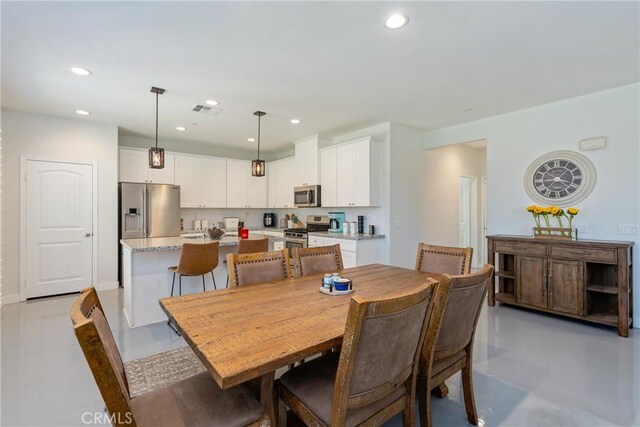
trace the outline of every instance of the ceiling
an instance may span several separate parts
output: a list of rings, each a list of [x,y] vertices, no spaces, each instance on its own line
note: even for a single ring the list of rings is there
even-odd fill
[[[148,136],[154,135],[155,99],[149,88],[153,85],[167,89],[160,99],[160,137],[245,149],[256,146],[246,138],[256,136],[257,121],[252,113],[257,109],[267,112],[262,123],[262,148],[270,152],[289,148],[290,141],[317,133],[330,136],[387,120],[427,130],[447,126],[637,82],[639,78],[639,2],[170,2],[1,2],[2,107],[119,125],[124,132]],[[407,27],[392,32],[381,25],[386,16],[398,10],[411,18]],[[222,110],[216,117],[193,113],[191,108],[211,98],[218,100]],[[71,66],[88,67],[94,75],[80,78],[69,71]],[[87,118],[76,115],[77,108],[92,112]],[[187,132],[176,132],[175,126],[187,126]],[[301,119],[300,125],[289,124],[291,118]]]

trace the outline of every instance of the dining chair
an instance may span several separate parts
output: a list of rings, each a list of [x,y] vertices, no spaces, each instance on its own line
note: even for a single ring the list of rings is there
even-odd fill
[[[433,279],[428,279],[425,283],[410,290],[378,299],[368,299],[358,295],[351,298],[344,334],[342,351],[317,358],[284,373],[279,381],[279,394],[282,404],[292,410],[305,424],[315,426],[338,426],[379,425],[401,412],[405,426],[413,425],[415,414],[415,388],[418,365],[438,283]],[[279,424],[286,424],[286,411],[281,410]]]
[[[226,390],[220,389],[207,371],[167,386],[135,397],[131,397],[123,362],[95,289],[88,288],[83,290],[72,306],[71,318],[75,333],[104,401],[112,423],[117,426],[169,426],[173,427],[190,426],[261,426],[270,425],[269,417],[249,387],[243,384]]]
[[[237,254],[243,254],[254,253],[267,252],[269,245],[269,238],[264,238],[262,239],[243,239],[239,240]],[[229,287],[229,273],[227,276],[226,287]],[[223,263],[227,263],[226,258]]]
[[[469,274],[471,267],[473,248],[469,247],[465,248],[442,246],[431,245],[423,243],[419,243],[415,270],[442,274],[446,273],[452,275]]]
[[[286,248],[279,251],[241,254],[228,254],[227,258],[229,273],[231,287],[274,281],[291,277],[290,272],[290,264],[288,251]]]
[[[309,248],[295,248],[292,250],[293,260],[293,269],[294,273],[297,277],[322,273],[330,273],[342,270],[343,268],[342,256],[339,243],[334,245]]]
[[[475,403],[472,376],[472,362],[474,337],[479,317],[489,284],[493,277],[494,267],[487,263],[481,270],[467,275],[450,276],[444,273],[435,297],[433,318],[440,317],[439,330],[430,329],[427,334],[420,363],[420,371],[418,389],[418,398],[420,405],[420,419],[422,427],[431,426],[431,413],[430,392],[437,387],[444,389],[440,397],[445,397],[447,390],[444,381],[461,370],[463,392],[468,422],[477,426],[478,418]]]
[[[178,266],[172,266],[167,269],[173,273],[171,295],[173,297],[176,273],[179,275],[179,294],[182,295],[182,276],[202,276],[203,291],[206,291],[204,274],[211,273],[214,289],[217,289],[213,270],[218,266],[219,258],[219,242],[211,242],[209,243],[184,243],[181,250]]]

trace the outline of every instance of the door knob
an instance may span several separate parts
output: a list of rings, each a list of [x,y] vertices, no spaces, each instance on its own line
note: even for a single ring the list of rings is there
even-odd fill
[[[88,232],[86,234],[85,232],[85,237],[89,237],[92,236],[92,233]]]

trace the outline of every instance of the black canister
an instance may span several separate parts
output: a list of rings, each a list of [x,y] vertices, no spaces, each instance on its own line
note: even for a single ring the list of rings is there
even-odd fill
[[[373,225],[369,225],[369,234],[371,235],[375,235],[375,226]]]
[[[357,217],[357,231],[359,234],[363,234],[364,232],[364,216],[361,216],[361,215]]]

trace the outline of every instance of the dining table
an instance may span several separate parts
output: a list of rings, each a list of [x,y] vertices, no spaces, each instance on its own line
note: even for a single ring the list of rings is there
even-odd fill
[[[218,385],[223,389],[254,380],[259,384],[260,399],[273,424],[276,423],[273,383],[276,370],[341,345],[351,298],[356,295],[366,298],[381,298],[411,289],[422,284],[429,278],[439,279],[441,275],[381,264],[372,264],[341,270],[340,276],[351,279],[354,293],[346,295],[328,295],[320,291],[323,274],[319,274],[160,299],[161,307]]]

